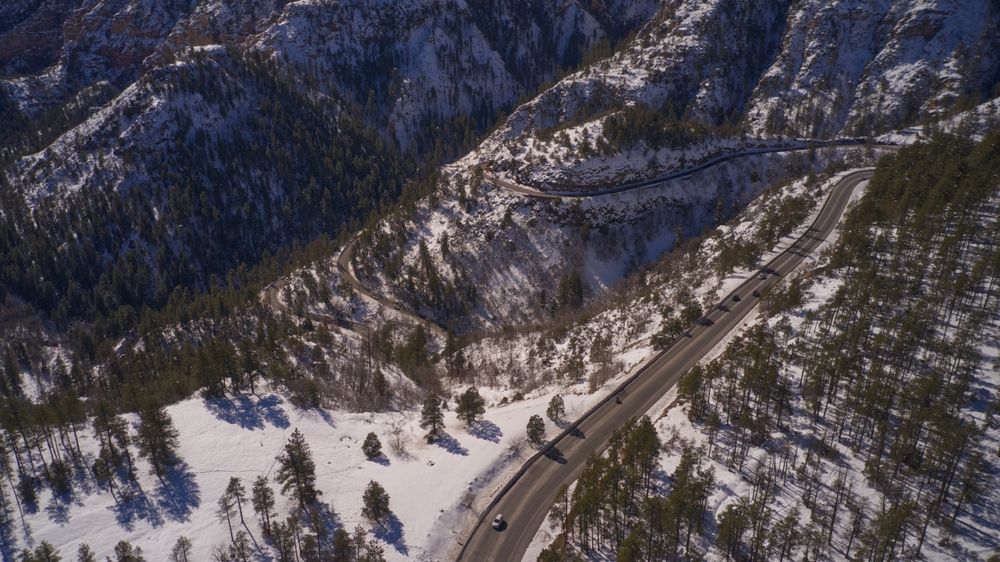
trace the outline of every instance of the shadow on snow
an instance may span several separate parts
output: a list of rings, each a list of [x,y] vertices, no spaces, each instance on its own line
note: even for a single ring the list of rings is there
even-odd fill
[[[162,510],[169,519],[176,521],[188,521],[192,512],[199,507],[201,502],[200,489],[193,474],[185,462],[181,461],[165,471],[164,477],[156,491],[157,506]]]
[[[434,444],[455,455],[467,456],[469,453],[468,449],[461,445],[456,439],[446,432],[442,432],[434,439]]]
[[[373,529],[373,533],[376,538],[393,546],[397,552],[405,556],[409,554],[404,538],[404,525],[395,514],[390,513],[385,520]]]
[[[502,431],[496,424],[488,420],[479,420],[468,426],[468,432],[474,437],[495,443],[499,443],[503,435]]]
[[[272,394],[267,395],[261,398],[241,394],[234,397],[206,398],[204,402],[206,408],[219,419],[228,423],[239,426],[245,429],[263,429],[266,422],[276,427],[283,429],[290,427],[290,422],[282,405],[283,401],[279,396]]]

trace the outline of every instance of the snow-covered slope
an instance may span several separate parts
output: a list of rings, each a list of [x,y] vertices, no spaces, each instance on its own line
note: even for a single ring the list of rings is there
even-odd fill
[[[294,506],[294,499],[280,496],[274,479],[275,457],[292,431],[301,430],[312,448],[321,500],[332,511],[334,525],[352,532],[357,524],[365,528],[384,546],[387,560],[450,560],[457,542],[482,507],[532,450],[523,440],[528,416],[544,415],[550,398],[557,393],[565,399],[565,419],[572,419],[602,398],[654,351],[650,337],[658,331],[662,312],[678,303],[683,287],[697,286],[696,300],[707,302],[753,272],[718,262],[723,247],[762,239],[768,210],[796,200],[804,204],[798,219],[760,259],[764,259],[802,233],[834,178],[811,184],[801,180],[780,187],[754,202],[737,220],[711,234],[693,254],[663,263],[671,269],[652,272],[607,308],[566,330],[532,332],[516,335],[497,334],[466,348],[468,371],[460,378],[443,380],[445,397],[457,394],[472,384],[479,387],[486,401],[485,419],[469,428],[446,411],[447,438],[429,446],[424,440],[417,410],[409,408],[379,413],[354,413],[339,409],[298,408],[284,395],[259,388],[257,393],[209,401],[197,395],[167,408],[179,432],[181,467],[160,483],[144,460],[137,463],[138,485],[128,498],[116,500],[107,490],[96,487],[88,474],[78,471],[71,495],[55,498],[47,489],[41,492],[36,506],[25,506],[24,525],[14,532],[19,547],[50,543],[67,559],[82,542],[92,546],[100,558],[109,554],[120,539],[141,547],[147,560],[165,560],[180,535],[193,540],[195,560],[209,559],[213,546],[229,544],[228,526],[216,516],[216,503],[233,475],[249,486],[257,476],[266,475],[279,498],[276,511],[282,519]],[[361,516],[363,488],[373,479],[387,488],[394,519],[382,529]],[[383,444],[384,457],[367,461],[360,447],[368,432],[375,432]],[[88,465],[98,446],[87,428],[79,432]],[[259,522],[247,507],[247,525],[260,541]],[[590,358],[577,373],[571,364],[589,352]],[[394,452],[391,445],[397,433],[406,452]],[[547,434],[553,435],[559,427],[546,420]],[[301,293],[301,288],[289,287],[291,293]]]
[[[216,44],[278,60],[289,65],[312,87],[353,100],[369,119],[408,145],[415,134],[426,133],[436,120],[465,116],[474,129],[490,125],[497,112],[553,76],[560,69],[574,66],[599,41],[616,41],[647,19],[656,7],[654,1],[585,5],[574,0],[557,6],[540,2],[529,10],[510,0],[407,0],[402,2],[307,0],[292,2],[265,0],[233,3],[220,1],[81,0],[60,2],[53,1],[34,5],[14,5],[0,18],[10,29],[0,28],[0,65],[16,76],[4,82],[27,111],[36,111],[54,104],[84,86],[105,79],[123,88],[145,72],[167,64],[189,48]]]
[[[826,2],[818,0],[797,3],[788,17],[782,50],[756,87],[746,119],[754,130],[777,133],[790,130],[809,135],[827,135],[846,130],[861,134],[884,131],[924,119],[940,118],[973,101],[994,97],[1000,73],[998,24],[1000,13],[994,2],[961,0],[851,1]]]
[[[675,1],[665,3],[637,37],[613,56],[572,74],[516,110],[480,148],[481,158],[529,174],[532,161],[522,154],[559,152],[552,136],[566,130],[574,140],[569,156],[585,159],[600,136],[607,116],[637,102],[704,125],[735,127],[752,136],[782,136],[831,138],[840,135],[868,135],[945,117],[1000,94],[995,88],[1000,78],[1000,12],[987,0],[885,0],[874,2],[859,0],[787,2]],[[586,143],[579,142],[581,128],[586,130]]]
[[[355,256],[355,270],[370,285],[462,332],[473,327],[496,327],[534,321],[597,298],[629,274],[658,259],[680,239],[697,236],[739,211],[749,200],[772,185],[847,158],[863,163],[867,150],[821,149],[812,155],[807,151],[748,156],[715,166],[697,174],[637,192],[591,198],[557,200],[533,198],[498,188],[460,165],[450,169],[453,175],[443,182],[441,190],[410,215],[398,213],[386,219],[374,233],[366,231],[364,241]]]
[[[227,525],[217,517],[217,504],[231,476],[239,477],[248,489],[259,475],[267,476],[278,500],[275,510],[281,520],[296,507],[294,499],[282,496],[274,477],[277,457],[292,431],[301,430],[312,450],[321,502],[329,508],[332,525],[352,533],[359,524],[384,546],[387,560],[442,560],[469,514],[470,506],[489,496],[530,452],[523,438],[528,416],[544,413],[549,396],[540,394],[508,404],[509,393],[487,393],[489,411],[485,418],[468,428],[450,412],[446,415],[446,437],[433,444],[426,443],[417,412],[363,413],[297,408],[279,394],[265,393],[209,401],[196,396],[167,408],[179,433],[181,465],[160,482],[144,461],[137,462],[138,486],[117,488],[115,497],[105,488],[98,488],[82,465],[75,473],[72,493],[56,498],[47,490],[40,494],[36,505],[23,505],[16,546],[32,548],[45,541],[56,547],[66,560],[74,556],[79,544],[90,544],[100,559],[112,555],[115,544],[124,539],[141,548],[148,561],[167,561],[177,539],[184,535],[193,542],[192,560],[211,560],[213,546],[229,545]],[[362,492],[370,480],[378,481],[388,491],[393,518],[385,526],[370,523],[362,515]],[[601,397],[578,388],[565,394],[567,414],[573,416]],[[369,431],[379,436],[385,454],[369,461],[360,447]],[[79,434],[87,465],[93,464],[99,444],[87,430]],[[267,553],[273,553],[262,537],[260,524],[247,503],[245,509],[246,523]],[[397,437],[403,448],[395,453],[391,445]]]

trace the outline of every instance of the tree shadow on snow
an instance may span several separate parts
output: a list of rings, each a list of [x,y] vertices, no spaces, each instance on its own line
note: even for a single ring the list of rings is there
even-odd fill
[[[652,474],[651,483],[652,490],[659,495],[666,495],[669,493],[672,482],[672,477],[660,468],[655,468]]]
[[[6,516],[0,515],[0,560],[15,560],[17,541],[15,536],[12,522],[13,520],[13,514],[8,510]],[[30,532],[27,537],[30,538]]]
[[[336,420],[331,416],[330,412],[321,407],[301,407],[301,411],[304,417],[308,417],[310,419],[315,419],[317,418],[325,423],[332,428],[336,428],[337,426]]]
[[[73,457],[72,467],[73,489],[81,496],[87,496],[100,491],[87,467],[93,466],[95,458],[93,454],[87,453],[82,457]]]
[[[337,530],[343,526],[337,514],[327,502],[317,501],[306,509],[309,511],[303,515],[310,526],[319,525],[323,530],[323,536],[332,537]]]
[[[290,427],[290,422],[286,413],[281,405],[283,401],[279,396],[272,394],[260,398],[241,394],[234,397],[206,398],[204,402],[205,407],[220,420],[247,429],[263,429],[266,422],[279,428],[284,429]]]
[[[499,427],[494,423],[488,420],[478,420],[468,427],[468,432],[476,438],[496,443],[499,443],[503,435]]]
[[[199,487],[187,464],[182,461],[165,471],[164,477],[156,491],[157,506],[165,513],[167,517],[175,521],[188,521],[192,512],[199,507],[201,500]]]
[[[70,507],[74,502],[75,497],[72,489],[61,493],[57,493],[53,492],[48,503],[44,509],[50,520],[61,526],[69,523],[69,515]]]
[[[35,498],[31,499],[21,497],[21,508],[24,514],[31,515],[37,514],[39,510],[38,497],[39,484],[37,480],[33,480],[32,485],[35,491]]]
[[[115,512],[116,520],[121,527],[128,532],[134,530],[136,520],[146,520],[152,527],[160,527],[163,523],[163,518],[156,506],[148,497],[138,484],[133,483],[123,485],[118,488],[116,504],[108,508]]]
[[[389,466],[390,462],[389,458],[383,453],[376,457],[368,458],[368,461],[383,466]]]
[[[373,529],[373,534],[376,538],[393,546],[397,552],[404,556],[408,556],[408,548],[405,542],[404,535],[404,525],[395,514],[389,513],[382,522]]]
[[[434,443],[448,452],[456,455],[467,456],[469,453],[468,449],[461,445],[456,439],[446,432],[441,432],[434,441]]]

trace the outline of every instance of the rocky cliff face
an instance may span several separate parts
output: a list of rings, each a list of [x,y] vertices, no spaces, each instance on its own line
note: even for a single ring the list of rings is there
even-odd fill
[[[0,119],[17,125],[15,133],[0,132],[0,174],[8,232],[29,231],[0,240],[11,274],[3,283],[19,296],[42,284],[46,294],[33,303],[50,313],[72,317],[122,308],[163,305],[173,284],[204,288],[212,274],[221,275],[241,263],[254,264],[262,254],[323,233],[332,235],[396,199],[405,179],[471,142],[507,107],[564,68],[574,66],[600,42],[614,42],[639,26],[656,10],[653,0],[637,2],[544,2],[427,0],[273,1],[54,0],[6,4],[1,8]],[[52,262],[41,255],[75,237],[81,222],[96,228]],[[72,286],[90,297],[115,285],[118,297],[83,304],[65,294]],[[28,266],[41,258],[48,274]],[[23,42],[32,49],[6,48]]]
[[[1000,33],[1000,7],[996,2],[949,0],[921,1],[800,1],[789,13],[781,50],[757,85],[745,120],[753,130],[768,133],[794,133],[810,136],[883,132],[929,119],[935,120],[1000,94],[995,88],[1000,77]]]
[[[346,129],[354,139],[378,138],[358,150],[405,176],[421,166],[403,162],[409,152],[425,163],[456,155],[510,107],[514,110],[489,137],[447,171],[449,185],[437,192],[449,203],[473,197],[474,168],[488,165],[499,173],[536,183],[614,182],[659,174],[710,158],[716,152],[782,141],[787,138],[874,134],[951,115],[994,93],[1000,69],[1000,12],[987,0],[772,1],[700,0],[561,2],[498,0],[255,0],[249,1],[49,0],[6,3],[2,8],[0,64],[4,70],[0,108],[22,123],[45,116],[48,129],[32,141],[2,147],[5,182],[32,207],[74,193],[145,191],[152,222],[183,217],[169,194],[182,175],[190,187],[215,195],[215,207],[247,206],[265,231],[285,241],[313,234],[290,201],[312,201],[311,207],[343,210],[313,217],[325,233],[397,196],[402,179],[382,184],[378,174],[345,172],[354,152],[341,146],[324,151],[309,140],[309,127],[324,127],[321,137]],[[726,174],[726,186],[712,185],[688,198],[693,208],[662,221],[664,231],[705,228],[719,198],[739,204],[766,186],[760,177],[739,182],[739,173]],[[571,236],[532,236],[510,259],[531,261],[540,267],[530,281],[551,284],[569,271],[562,246],[578,244]],[[455,287],[502,286],[504,275],[478,280],[472,259],[450,266]],[[323,107],[313,124],[270,96],[279,95]],[[285,86],[260,93],[252,82],[263,75],[232,70],[247,63]],[[652,128],[672,131],[667,144],[628,131],[662,115]],[[488,198],[474,211],[500,219],[517,208]],[[476,240],[463,230],[483,217],[469,217],[447,227],[452,240]],[[618,263],[597,276],[592,285],[605,287],[630,268]],[[289,126],[270,131],[260,120],[277,107]],[[469,256],[504,252],[489,241],[465,250]],[[624,248],[636,263],[655,257],[647,249]],[[239,255],[251,260],[257,244],[242,240]],[[554,227],[559,221],[534,220],[528,230]],[[418,253],[418,239],[405,237],[397,243]],[[222,81],[206,78],[205,68],[218,68]],[[416,234],[426,217],[407,217]],[[650,246],[662,251],[671,245],[663,236]],[[407,287],[415,303],[431,302]],[[125,232],[152,227],[126,223]],[[579,66],[547,88],[540,86]],[[174,223],[156,228],[179,233]],[[539,91],[516,108],[516,100]],[[388,259],[414,260],[415,254]]]
[[[610,58],[571,75],[516,111],[484,145],[486,152],[497,152],[504,144],[526,146],[546,132],[591,122],[594,134],[600,134],[604,117],[630,104],[643,103],[659,110],[666,107],[684,118],[715,125],[730,123],[750,135],[816,137],[881,133],[923,121],[939,119],[997,95],[996,85],[1000,76],[1000,33],[1000,11],[994,2],[946,0],[755,2],[677,0],[665,3],[634,40]]]
[[[651,260],[676,243],[676,233],[695,234],[712,225],[721,209],[734,209],[774,181],[793,175],[787,158],[746,159],[685,181],[669,183],[635,200],[604,198],[574,206],[566,202],[524,200],[520,196],[481,190],[477,169],[491,168],[500,175],[545,188],[553,183],[604,184],[655,176],[744,147],[805,138],[873,135],[917,123],[937,122],[997,93],[1000,15],[995,2],[942,0],[757,2],[675,0],[662,3],[655,16],[613,55],[570,75],[521,106],[476,149],[447,170],[452,174],[427,208],[385,221],[358,267],[384,291],[440,317],[471,319],[471,325],[520,323],[558,300],[565,281],[580,278],[587,294],[598,294],[635,267]],[[636,142],[615,142],[608,123],[618,118],[617,136],[623,128],[643,129],[643,119],[665,114],[674,136],[660,145],[638,134]],[[842,158],[831,154],[809,163],[797,162],[791,167],[799,172]],[[384,271],[403,272],[395,280]]]
[[[84,0],[52,2],[17,3],[4,8],[0,65],[9,77],[6,86],[29,112],[51,107],[81,88],[103,79],[123,88],[148,71],[171,62],[189,48],[218,45],[283,61],[310,87],[351,101],[370,121],[405,144],[435,126],[434,120],[470,115],[480,129],[492,123],[497,111],[507,107],[564,68],[572,68],[600,41],[616,41],[646,21],[656,8],[653,0],[625,3],[618,1],[587,3],[512,2],[508,0],[410,0],[402,2],[309,0],[305,1],[257,0],[236,3],[219,1]]]

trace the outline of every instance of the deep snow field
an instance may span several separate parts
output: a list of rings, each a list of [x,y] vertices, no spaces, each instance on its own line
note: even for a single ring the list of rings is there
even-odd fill
[[[186,536],[193,541],[195,560],[210,560],[212,546],[229,543],[227,526],[215,517],[216,504],[231,476],[240,477],[248,488],[259,474],[273,476],[276,457],[294,428],[303,431],[312,450],[321,500],[335,511],[337,523],[351,532],[360,523],[385,543],[387,560],[436,559],[469,510],[461,504],[469,491],[481,501],[502,486],[502,476],[531,453],[524,439],[526,420],[533,414],[544,415],[550,395],[542,394],[499,407],[500,393],[483,391],[489,407],[485,419],[468,428],[450,411],[446,412],[447,437],[427,445],[417,411],[381,413],[350,413],[330,410],[297,408],[279,394],[267,392],[211,402],[196,396],[167,408],[180,434],[178,452],[185,465],[162,485],[143,460],[138,462],[137,471],[143,495],[118,505],[106,490],[97,490],[89,478],[76,478],[74,495],[64,500],[53,498],[48,489],[39,496],[38,511],[23,516],[23,526],[32,546],[47,540],[68,559],[82,542],[90,544],[101,558],[111,554],[116,542],[125,539],[140,547],[149,561],[166,560],[178,536]],[[363,490],[370,480],[381,482],[391,497],[390,507],[397,518],[382,528],[369,524],[361,516]],[[569,389],[564,394],[567,418],[573,418],[605,393],[586,394],[580,389]],[[376,432],[383,445],[383,458],[368,461],[360,447],[368,432]],[[393,428],[398,428],[409,455],[396,456],[389,447]],[[98,447],[89,431],[83,431],[80,440],[91,463]],[[277,513],[282,520],[294,505],[294,500],[278,495]],[[260,525],[247,508],[247,524],[260,541]],[[549,435],[555,435],[554,425],[547,420]],[[279,494],[279,486],[271,480],[272,488]]]

